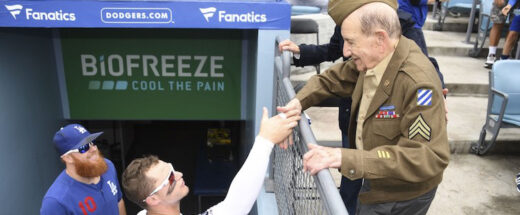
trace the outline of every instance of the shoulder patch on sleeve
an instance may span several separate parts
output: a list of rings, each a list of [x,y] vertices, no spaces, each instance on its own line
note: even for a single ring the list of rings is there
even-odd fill
[[[420,106],[431,106],[432,102],[432,98],[433,92],[431,89],[418,89],[417,94],[417,105]]]
[[[419,135],[428,141],[432,140],[431,139],[431,129],[422,116],[422,114],[419,114],[419,115],[409,128],[409,131],[408,138],[411,139],[418,135]]]

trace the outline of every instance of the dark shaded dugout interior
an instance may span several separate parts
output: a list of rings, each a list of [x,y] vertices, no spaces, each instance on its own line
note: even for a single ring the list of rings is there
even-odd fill
[[[122,173],[126,167],[133,159],[148,155],[156,155],[165,162],[171,162],[176,171],[182,172],[184,180],[191,192],[181,201],[181,213],[186,214],[199,214],[198,199],[195,193],[196,187],[195,183],[198,179],[200,184],[206,184],[210,187],[215,184],[227,188],[240,166],[239,153],[245,144],[241,143],[244,139],[244,121],[69,121],[82,124],[92,132],[105,131],[95,142],[103,155],[112,161],[117,168],[120,185]],[[224,192],[220,195],[209,195],[201,197],[201,211],[205,210],[224,199]],[[208,132],[216,129],[222,131],[230,135],[226,137],[231,143],[217,144]],[[136,214],[142,209],[124,197],[128,214]],[[208,163],[224,163],[227,168],[223,170],[208,169]]]

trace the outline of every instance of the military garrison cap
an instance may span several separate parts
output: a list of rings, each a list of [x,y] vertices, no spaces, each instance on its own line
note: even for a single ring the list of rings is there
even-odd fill
[[[354,11],[364,5],[370,3],[377,2],[381,2],[387,4],[393,8],[397,10],[397,0],[330,0],[328,6],[328,12],[329,14],[337,25],[341,25],[344,19]]]

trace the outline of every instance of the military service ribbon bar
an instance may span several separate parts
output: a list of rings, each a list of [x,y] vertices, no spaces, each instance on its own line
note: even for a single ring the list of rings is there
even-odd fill
[[[395,111],[379,111],[379,112],[375,117],[378,119],[384,119],[389,118],[393,119],[394,118],[398,118],[399,116],[399,114],[396,114]]]

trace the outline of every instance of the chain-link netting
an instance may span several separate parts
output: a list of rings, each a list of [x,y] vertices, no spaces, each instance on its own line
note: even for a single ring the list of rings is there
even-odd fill
[[[280,215],[307,214],[317,214],[321,215],[327,213],[320,199],[320,195],[313,177],[309,174],[303,171],[303,165],[302,156],[307,150],[301,134],[300,126],[296,126],[292,135],[293,144],[286,150],[276,147],[274,151],[273,171],[274,175],[274,190],[278,206],[278,210]],[[288,91],[293,89],[287,89],[283,83],[283,78],[281,73],[277,72],[277,80],[276,84],[277,90],[276,105],[283,106],[289,102],[290,98]]]

